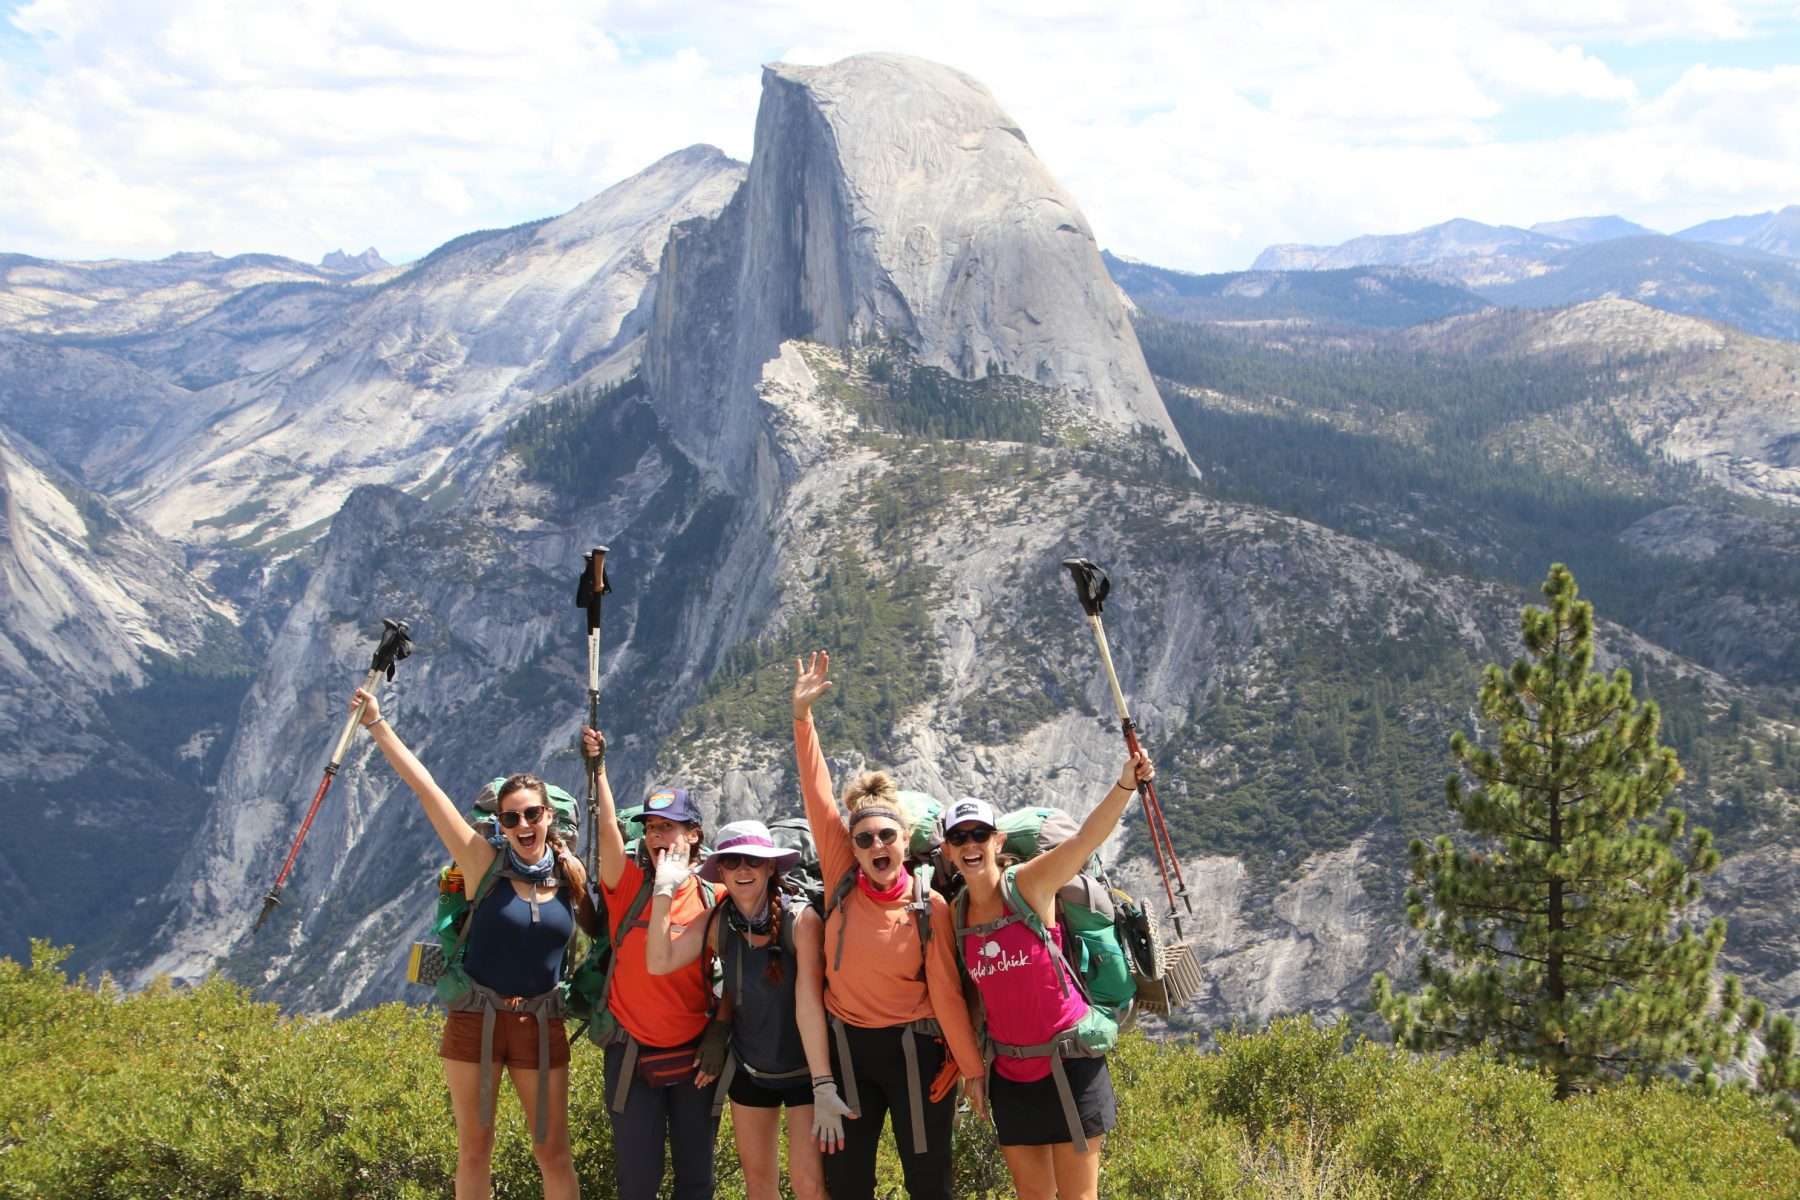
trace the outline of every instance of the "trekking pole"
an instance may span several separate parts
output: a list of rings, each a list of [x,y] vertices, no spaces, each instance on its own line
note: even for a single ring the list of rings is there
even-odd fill
[[[1080,603],[1089,619],[1119,718],[1128,753],[1135,755],[1141,751],[1135,724],[1129,713],[1110,653],[1101,617],[1103,603],[1110,590],[1110,581],[1105,572],[1088,559],[1064,559],[1062,564],[1072,574]],[[1182,936],[1181,915],[1175,906],[1178,896],[1186,913],[1191,915],[1192,908],[1164,813],[1152,781],[1139,781],[1138,789],[1152,841],[1153,853],[1170,907],[1170,914],[1178,938]]]
[[[612,589],[603,564],[609,547],[602,545],[593,548],[585,558],[576,596],[576,605],[586,611],[588,662],[588,696],[589,706],[588,727],[598,729],[599,718],[602,598]],[[604,747],[599,755],[588,764],[588,790],[586,843],[589,879],[598,879],[598,846],[596,809],[598,800],[599,772],[604,760]]]
[[[252,931],[259,929],[271,911],[279,904],[282,890],[312,823],[333,781],[359,721],[363,703],[359,700],[348,715],[319,785],[274,884],[265,897]],[[374,689],[383,673],[391,682],[396,663],[410,655],[412,647],[408,628],[404,622],[383,618],[384,631],[362,685],[364,692]]]

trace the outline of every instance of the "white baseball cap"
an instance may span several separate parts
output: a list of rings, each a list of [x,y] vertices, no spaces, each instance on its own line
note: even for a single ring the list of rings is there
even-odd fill
[[[943,828],[947,831],[961,824],[976,823],[993,828],[998,828],[998,815],[992,804],[977,798],[967,797],[954,802],[943,814]]]

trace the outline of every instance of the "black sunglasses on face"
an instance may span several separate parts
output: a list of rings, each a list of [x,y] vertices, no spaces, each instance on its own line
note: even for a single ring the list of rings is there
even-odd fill
[[[959,828],[948,831],[945,836],[945,840],[948,844],[959,847],[971,842],[984,843],[990,839],[995,832],[995,828],[982,826],[974,828]]]
[[[547,806],[533,805],[521,810],[510,810],[499,813],[497,819],[502,827],[508,829],[516,828],[522,821],[527,824],[537,824],[548,811]]]
[[[763,860],[755,856],[733,853],[722,853],[714,856],[714,860],[722,871],[734,871],[746,865],[755,866]]]
[[[876,831],[865,831],[856,833],[853,839],[856,846],[861,849],[869,849],[873,847],[878,839],[883,846],[891,846],[898,840],[899,830],[894,827],[886,827]]]

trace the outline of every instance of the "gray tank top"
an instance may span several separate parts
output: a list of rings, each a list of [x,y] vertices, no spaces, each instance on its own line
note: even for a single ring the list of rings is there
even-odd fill
[[[754,1076],[806,1075],[807,1065],[797,1025],[795,999],[797,969],[794,956],[782,947],[779,934],[763,947],[750,946],[743,934],[732,927],[735,911],[723,912],[732,905],[728,899],[720,905],[719,945],[726,989],[734,999],[731,1045],[739,1063]],[[784,922],[796,921],[806,902],[784,898]],[[769,979],[771,959],[778,959],[779,982]]]

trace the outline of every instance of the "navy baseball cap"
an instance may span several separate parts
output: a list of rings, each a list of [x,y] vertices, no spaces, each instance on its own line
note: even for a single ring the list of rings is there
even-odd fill
[[[679,823],[704,825],[703,814],[691,798],[687,789],[678,787],[660,787],[648,793],[640,819],[658,817]]]

